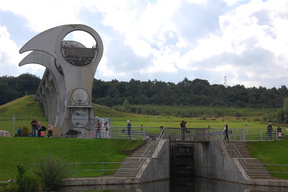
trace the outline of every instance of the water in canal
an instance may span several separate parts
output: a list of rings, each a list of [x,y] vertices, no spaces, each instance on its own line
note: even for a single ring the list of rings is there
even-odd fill
[[[281,192],[288,191],[288,189],[286,188],[273,187],[257,186],[245,185],[222,181],[204,178],[195,177],[193,178],[185,178],[178,178],[171,180],[161,181],[138,185],[119,185],[115,186],[111,185],[107,186],[95,186],[62,188],[60,192],[97,192],[156,192]]]

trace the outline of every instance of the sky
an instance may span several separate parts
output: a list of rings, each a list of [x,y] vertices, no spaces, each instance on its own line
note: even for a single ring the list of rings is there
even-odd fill
[[[288,0],[120,0],[24,0],[0,0],[0,76],[18,76],[24,73],[29,73],[41,78],[45,70],[43,66],[35,64],[29,64],[21,67],[17,65],[27,54],[19,54],[20,48],[33,37],[46,30],[60,25],[71,24],[82,24],[90,26],[101,36],[104,46],[104,53],[96,72],[95,78],[105,81],[117,80],[122,81],[138,80],[143,81],[153,80],[177,83],[183,81],[185,77],[189,80],[200,79],[206,80],[211,84],[222,84],[230,86],[241,85],[247,87],[255,87],[278,88],[284,85],[288,87]],[[73,40],[81,39],[81,33],[69,34]]]

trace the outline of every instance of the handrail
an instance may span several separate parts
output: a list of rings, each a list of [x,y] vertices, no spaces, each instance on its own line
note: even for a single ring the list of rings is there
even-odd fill
[[[161,130],[160,134],[159,135],[156,140],[156,142],[157,144],[160,140],[161,139],[164,137],[165,133],[165,128],[164,126]]]
[[[149,148],[152,143],[150,143],[147,147],[142,155],[138,161],[139,163],[145,155],[146,156],[150,153],[151,150],[148,151],[147,155],[146,154],[146,152]]]

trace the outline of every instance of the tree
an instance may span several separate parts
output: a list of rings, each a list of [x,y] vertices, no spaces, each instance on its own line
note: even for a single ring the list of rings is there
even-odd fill
[[[284,100],[283,109],[283,113],[282,111],[283,117],[283,119],[285,123],[288,123],[288,98],[285,98]]]
[[[122,106],[125,111],[129,112],[131,107],[129,101],[126,99],[125,99]]]

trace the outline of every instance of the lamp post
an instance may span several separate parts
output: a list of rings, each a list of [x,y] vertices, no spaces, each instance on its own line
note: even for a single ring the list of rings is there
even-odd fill
[[[15,124],[16,118],[14,114],[12,119],[13,127],[13,135],[15,135]]]

